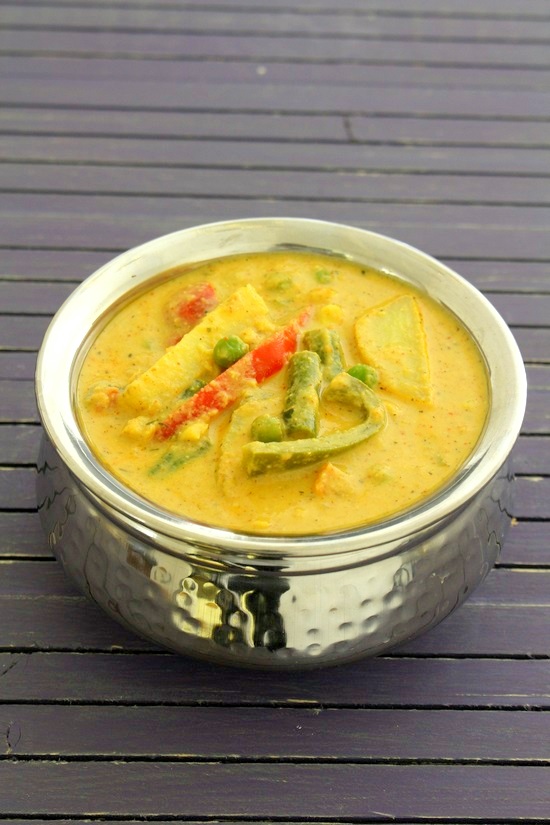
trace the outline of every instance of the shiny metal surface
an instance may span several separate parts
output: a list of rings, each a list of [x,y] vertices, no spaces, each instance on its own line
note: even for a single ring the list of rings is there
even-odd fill
[[[36,382],[38,404],[45,431],[38,477],[38,499],[42,521],[51,547],[76,584],[114,618],[148,638],[177,651],[225,663],[268,668],[302,668],[334,664],[383,651],[434,626],[460,604],[484,578],[497,556],[507,528],[512,481],[508,473],[508,457],[519,431],[525,408],[526,384],[521,356],[507,327],[491,305],[471,285],[433,259],[397,241],[350,227],[295,219],[262,219],[208,225],[170,235],[123,254],[90,277],[68,300],[53,320],[39,355]],[[74,383],[89,336],[104,320],[112,306],[160,272],[176,264],[243,252],[286,247],[311,247],[330,254],[343,255],[396,274],[430,293],[463,320],[484,353],[491,387],[491,408],[484,434],[472,456],[453,482],[425,503],[381,525],[323,536],[276,538],[237,534],[186,521],[147,503],[108,475],[95,459],[80,435],[73,408]]]

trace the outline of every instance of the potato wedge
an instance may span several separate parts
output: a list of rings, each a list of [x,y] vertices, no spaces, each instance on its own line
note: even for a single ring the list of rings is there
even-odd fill
[[[432,388],[426,336],[422,317],[418,301],[414,296],[404,295],[374,307],[360,316],[355,325],[355,333],[357,345],[363,360],[377,369],[380,377],[380,386],[400,397],[417,402],[430,403],[432,399]]]
[[[176,344],[168,349],[152,366],[129,383],[121,394],[120,403],[137,414],[160,414],[173,404],[193,380],[213,371],[212,352],[217,341],[223,336],[240,334],[249,330],[264,332],[271,329],[270,313],[265,302],[250,284],[238,289],[208,314]]]

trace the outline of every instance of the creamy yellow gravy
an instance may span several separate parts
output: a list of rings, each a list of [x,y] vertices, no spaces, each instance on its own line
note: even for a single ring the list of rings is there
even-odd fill
[[[488,405],[488,384],[484,364],[477,346],[456,318],[429,297],[389,275],[338,258],[302,253],[281,252],[238,256],[164,272],[153,287],[118,310],[93,341],[83,363],[77,387],[77,410],[83,433],[100,461],[125,485],[164,508],[208,525],[261,534],[292,535],[328,532],[374,522],[407,509],[442,486],[467,459],[482,432]],[[431,400],[410,399],[386,386],[382,375],[374,390],[387,409],[387,423],[382,431],[352,449],[319,464],[249,477],[239,456],[244,444],[251,440],[249,425],[258,413],[280,414],[286,389],[287,369],[282,370],[221,414],[185,433],[185,439],[207,438],[212,446],[174,471],[159,472],[154,469],[171,444],[147,436],[147,424],[166,414],[166,398],[159,410],[133,408],[120,401],[128,384],[154,364],[179,337],[165,310],[184,287],[205,282],[214,285],[219,302],[250,283],[267,303],[271,323],[263,330],[244,330],[253,345],[270,331],[286,324],[307,307],[310,313],[305,329],[329,328],[339,333],[348,367],[364,361],[357,345],[356,322],[366,311],[404,294],[414,294],[420,310],[429,364]],[[321,433],[354,425],[356,412],[322,406],[321,402]],[[242,427],[232,436],[230,456],[223,444],[233,415],[240,415]],[[204,353],[203,378],[217,374],[209,352]],[[181,431],[172,438],[182,439]]]

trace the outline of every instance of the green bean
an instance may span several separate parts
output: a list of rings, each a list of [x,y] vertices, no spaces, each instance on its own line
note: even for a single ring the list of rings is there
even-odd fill
[[[220,339],[215,345],[213,351],[213,359],[217,366],[224,370],[236,362],[248,352],[249,348],[247,344],[238,336],[232,335]]]
[[[341,344],[340,338],[336,332],[325,328],[321,328],[306,332],[303,339],[303,345],[305,349],[310,350],[317,353],[320,358],[323,369],[323,376],[326,381],[329,381],[339,373],[345,370],[345,360]]]
[[[189,461],[203,454],[211,447],[211,443],[206,437],[196,442],[183,442],[167,450],[155,464],[148,470],[148,474],[152,476],[160,474],[164,475],[174,471],[185,465]]]
[[[285,424],[287,436],[291,438],[313,437],[317,434],[319,426],[319,394],[321,382],[321,365],[319,357],[316,353],[308,350],[302,350],[292,355],[288,363],[289,377],[289,384],[287,389],[283,411],[283,419]]]
[[[355,378],[345,373],[340,373],[333,380],[325,392],[324,398],[360,408],[365,418],[361,423],[344,431],[335,432],[318,438],[305,438],[290,442],[273,443],[251,442],[243,446],[243,461],[246,472],[252,476],[272,471],[278,471],[305,466],[328,459],[365,441],[381,429],[386,424],[386,412],[384,406],[372,390]]]

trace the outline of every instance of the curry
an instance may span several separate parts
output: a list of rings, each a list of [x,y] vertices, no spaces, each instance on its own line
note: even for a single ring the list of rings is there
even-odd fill
[[[241,255],[173,269],[156,278],[152,286],[118,310],[92,341],[79,374],[76,404],[82,432],[101,463],[124,484],[161,507],[201,523],[243,532],[274,535],[319,534],[370,524],[398,514],[434,493],[456,473],[474,448],[484,426],[489,401],[486,368],[476,343],[457,319],[441,305],[397,277],[342,258],[302,252],[276,252]]]

